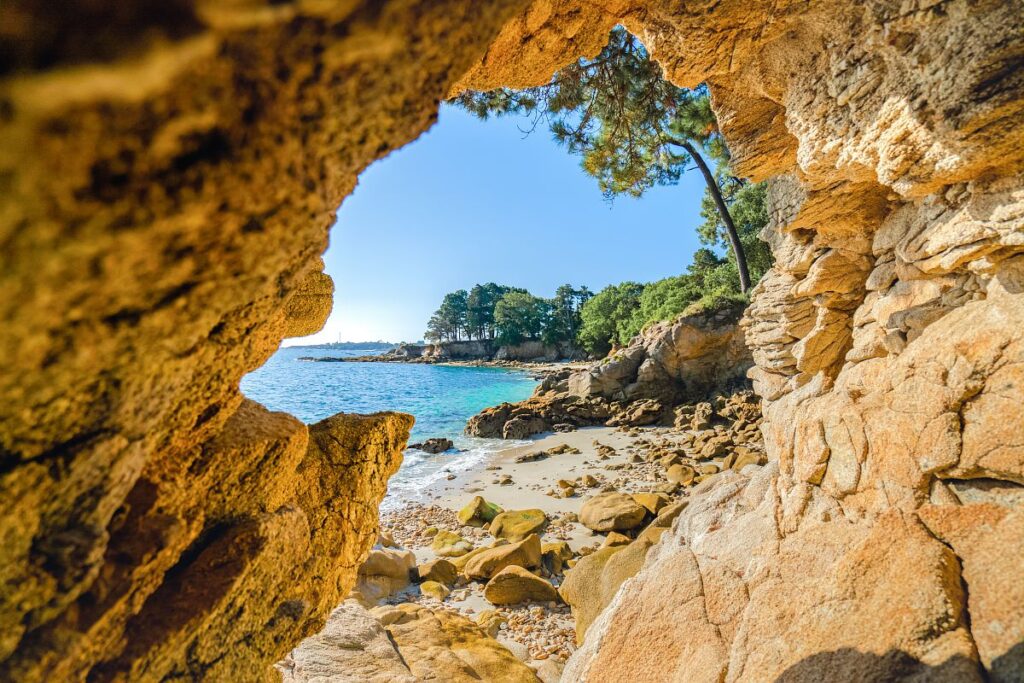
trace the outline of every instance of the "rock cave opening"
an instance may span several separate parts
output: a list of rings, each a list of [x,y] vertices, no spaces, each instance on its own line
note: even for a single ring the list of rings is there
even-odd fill
[[[1024,346],[1024,109],[1021,14],[1015,1],[750,2],[405,1],[336,3],[178,2],[166,13],[135,3],[119,12],[75,1],[59,16],[33,0],[0,4],[0,350],[7,364],[0,376],[0,536],[0,678],[17,681],[302,680],[339,668],[357,680],[820,680],[1021,680],[1024,671],[1020,549],[1024,547],[1022,398]],[[540,469],[583,455],[601,469],[553,487],[559,500],[580,500],[576,518],[547,519],[542,544],[528,494],[500,513],[484,498],[446,516],[452,529],[495,529],[503,542],[453,567],[487,578],[494,600],[527,592],[542,603],[566,599],[587,623],[562,671],[498,639],[501,619],[461,620],[444,609],[408,604],[369,614],[343,605],[367,559],[388,579],[412,569],[402,553],[366,554],[379,539],[377,509],[414,425],[404,413],[331,415],[311,425],[242,396],[238,383],[272,356],[282,340],[316,333],[329,315],[333,287],[321,261],[335,213],[365,167],[420,136],[436,119],[438,103],[461,91],[536,87],[578,56],[597,56],[617,24],[640,36],[672,83],[692,89],[704,82],[737,179],[766,184],[767,241],[774,262],[733,317],[684,316],[626,343],[606,362],[541,384],[546,394],[479,414],[477,433],[523,436],[551,427],[553,441],[511,456]],[[744,365],[754,390],[672,405],[670,429],[682,435],[674,447],[646,433],[665,413],[665,396],[643,392],[667,376],[691,388]],[[668,509],[658,490],[599,490],[630,469],[650,473],[678,497]],[[573,446],[565,418],[616,421],[617,436]],[[582,520],[605,541],[586,554],[557,536]],[[537,580],[572,563],[579,581],[554,596]],[[316,634],[303,668],[275,669],[302,639]],[[437,562],[418,570],[444,595],[451,571]],[[458,551],[480,540],[437,528],[438,545]],[[401,249],[381,234],[371,250]]]

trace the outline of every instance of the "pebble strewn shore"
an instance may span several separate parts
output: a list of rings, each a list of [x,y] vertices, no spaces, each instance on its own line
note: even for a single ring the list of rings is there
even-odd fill
[[[413,603],[472,619],[532,667],[558,668],[574,652],[578,637],[589,624],[578,621],[595,610],[573,602],[574,591],[560,589],[574,570],[585,587],[598,580],[608,556],[639,544],[642,552],[654,544],[678,513],[690,487],[726,471],[764,462],[757,429],[761,418],[753,400],[743,395],[695,407],[690,422],[672,427],[601,427],[545,436],[528,445],[507,449],[487,466],[444,483],[431,504],[411,503],[381,516],[381,551],[407,554],[406,562],[417,565],[413,573],[430,573],[382,598],[383,604]],[[527,600],[513,604],[492,604],[493,599],[504,599],[509,590],[547,594],[551,599]],[[530,570],[520,574],[517,562]]]

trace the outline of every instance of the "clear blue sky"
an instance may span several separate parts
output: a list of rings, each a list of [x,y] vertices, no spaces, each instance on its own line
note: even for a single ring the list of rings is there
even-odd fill
[[[357,189],[341,206],[324,262],[336,285],[334,310],[322,332],[288,344],[334,341],[418,340],[445,293],[489,281],[526,288],[536,295],[549,297],[560,284],[586,285],[594,291],[625,280],[647,282],[683,272],[698,244],[695,232],[704,182],[696,170],[687,171],[677,186],[654,188],[641,199],[619,198],[611,205],[602,198],[595,180],[580,169],[579,160],[555,144],[545,126],[526,136],[518,129],[527,123],[521,119],[506,118],[481,121],[454,106],[443,106],[437,124],[422,137],[369,167],[361,176]]]

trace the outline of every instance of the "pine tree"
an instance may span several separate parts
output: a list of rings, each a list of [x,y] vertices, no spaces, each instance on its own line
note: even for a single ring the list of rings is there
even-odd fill
[[[620,26],[612,30],[608,44],[595,59],[581,59],[558,72],[549,84],[523,90],[500,89],[488,92],[467,92],[457,96],[456,102],[482,119],[492,115],[531,115],[531,130],[546,120],[556,140],[572,153],[581,155],[584,170],[596,178],[605,197],[627,194],[638,197],[655,185],[675,184],[691,161],[699,168],[724,226],[736,264],[742,292],[751,287],[744,249],[715,175],[704,157],[705,153],[720,163],[729,158],[704,86],[693,90],[677,87],[664,79],[660,66],[651,60],[643,44]]]

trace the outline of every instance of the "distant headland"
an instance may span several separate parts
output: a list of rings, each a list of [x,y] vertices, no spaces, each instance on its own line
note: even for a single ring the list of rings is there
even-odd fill
[[[340,350],[379,350],[384,351],[396,348],[401,343],[395,342],[379,341],[365,341],[361,342],[351,341],[344,341],[305,345],[296,345],[291,348],[323,349]]]

